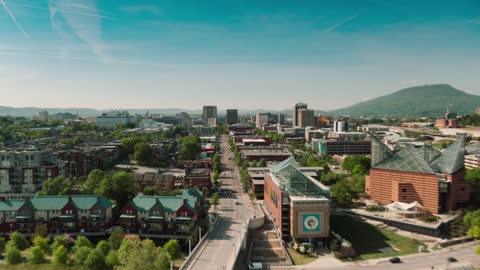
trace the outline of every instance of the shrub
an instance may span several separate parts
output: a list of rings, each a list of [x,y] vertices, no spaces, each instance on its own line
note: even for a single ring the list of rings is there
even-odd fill
[[[105,256],[107,255],[110,249],[110,246],[108,242],[104,240],[102,240],[97,244],[96,249],[101,252],[102,255]]]
[[[6,251],[5,259],[7,263],[8,264],[12,265],[19,264],[23,262],[23,259],[19,249],[12,245],[8,245]]]
[[[370,205],[372,206],[368,206],[365,210],[371,212],[381,212],[385,211],[385,208],[383,206],[379,205]]]
[[[85,261],[90,253],[92,249],[91,248],[86,246],[83,246],[76,249],[75,254],[75,264],[79,265],[83,265]]]
[[[58,265],[67,265],[69,261],[68,255],[68,251],[66,247],[62,245],[59,245],[53,252],[53,256],[52,260],[53,264]]]
[[[90,253],[86,259],[84,263],[84,265],[93,270],[101,270],[105,269],[105,257],[100,251],[96,249],[92,249]]]
[[[34,240],[33,241],[34,246],[38,247],[42,249],[44,253],[45,254],[49,253],[50,250],[48,244],[48,240],[45,238],[41,236],[35,236]]]
[[[93,244],[91,243],[89,239],[84,236],[78,236],[75,241],[75,243],[73,247],[73,251],[76,252],[76,250],[80,248],[81,247],[86,247],[93,248]]]
[[[113,268],[118,265],[120,265],[120,262],[117,251],[114,250],[110,250],[108,254],[105,259],[105,263],[111,268]]]
[[[0,237],[0,254],[4,252],[5,251],[6,243],[4,238],[2,237]]]
[[[31,254],[29,258],[28,259],[29,263],[34,264],[42,264],[46,262],[44,250],[39,246],[34,246],[31,250]]]
[[[420,220],[428,223],[432,223],[437,221],[438,219],[438,217],[433,215],[425,217],[418,218],[420,219]]]
[[[9,244],[13,245],[14,246],[18,249],[21,250],[25,250],[29,245],[28,241],[24,235],[18,232],[12,232],[14,233],[10,234],[10,239]]]

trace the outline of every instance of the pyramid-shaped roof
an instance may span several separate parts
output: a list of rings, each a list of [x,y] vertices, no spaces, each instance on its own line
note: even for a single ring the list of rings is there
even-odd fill
[[[390,149],[377,138],[374,136],[372,136],[371,153],[371,167],[373,167],[379,163],[383,161],[394,154]]]
[[[386,151],[380,144],[387,147],[376,138],[372,139],[372,168],[419,173],[432,174],[438,173],[451,174],[463,168],[464,166],[464,135],[460,135],[457,140],[442,152],[435,149],[430,145],[425,145],[419,148],[415,148],[412,144],[396,153]],[[381,157],[386,157],[382,160],[378,161]],[[374,140],[376,150],[374,151]]]

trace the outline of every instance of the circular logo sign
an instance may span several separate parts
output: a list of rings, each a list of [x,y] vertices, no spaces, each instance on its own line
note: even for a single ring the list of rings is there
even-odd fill
[[[313,216],[309,216],[304,219],[304,224],[305,228],[309,230],[313,230],[317,229],[319,225],[319,221],[317,217]]]

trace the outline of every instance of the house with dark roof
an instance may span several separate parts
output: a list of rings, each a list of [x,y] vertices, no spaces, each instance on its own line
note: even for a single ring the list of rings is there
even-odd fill
[[[190,237],[194,229],[197,218],[205,215],[206,208],[204,204],[204,200],[203,193],[196,189],[185,189],[181,195],[171,196],[149,196],[141,195],[137,196],[130,201],[122,208],[120,217],[118,222],[124,229],[127,233],[154,234],[176,235]]]
[[[465,180],[464,156],[465,150],[465,135],[459,135],[456,141],[441,152],[430,145],[426,144],[418,148],[410,145],[397,152],[393,152],[377,138],[372,137],[372,154],[370,175],[366,177],[365,190],[368,195],[379,204],[385,205],[394,202],[411,203],[417,201],[428,211],[435,214],[464,207],[470,199],[470,185]]]
[[[78,233],[101,232],[110,227],[112,219],[112,206],[109,200],[104,197],[99,197],[92,195],[61,195],[57,196],[34,196],[30,199],[10,200],[0,200],[0,232],[5,234],[14,231],[19,231],[27,234],[33,233],[34,229],[37,224],[46,224],[50,233]]]

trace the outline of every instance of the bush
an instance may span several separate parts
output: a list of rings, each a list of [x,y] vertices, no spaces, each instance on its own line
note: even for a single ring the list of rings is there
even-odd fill
[[[117,250],[119,249],[121,244],[124,237],[124,233],[122,228],[121,227],[117,227],[113,229],[111,234],[108,239],[111,249]]]
[[[76,250],[80,248],[80,247],[84,247],[93,248],[93,244],[91,243],[89,239],[84,236],[78,236],[73,247],[73,251],[76,252]]]
[[[8,245],[6,251],[5,259],[7,263],[8,264],[12,265],[19,264],[23,262],[23,259],[19,249],[12,245]]]
[[[48,240],[45,238],[41,236],[35,236],[33,243],[35,247],[38,247],[42,249],[45,255],[46,254],[50,252],[50,250],[48,244]]]
[[[174,260],[178,258],[180,254],[180,246],[177,239],[171,239],[164,245],[162,250],[166,252],[167,255],[170,260]]]
[[[100,251],[96,249],[92,249],[90,253],[84,263],[84,265],[93,270],[101,270],[105,269],[105,257]]]
[[[425,217],[418,218],[420,219],[418,220],[424,221],[422,222],[432,223],[437,221],[438,219],[438,217],[433,215]]]
[[[31,254],[29,258],[28,259],[29,263],[34,264],[42,264],[46,262],[44,250],[39,246],[34,246],[31,250]]]
[[[14,233],[10,234],[10,239],[9,244],[13,245],[14,246],[18,249],[21,250],[25,250],[29,245],[28,241],[24,235],[18,232],[12,232]]]
[[[90,247],[82,246],[84,247],[79,247],[75,252],[75,264],[79,265],[83,265],[85,261],[90,253],[92,249]]]
[[[65,246],[61,245],[60,244],[53,252],[53,256],[52,261],[54,265],[66,265],[69,263],[68,252],[67,248]]]
[[[350,258],[354,258],[358,256],[358,254],[354,248],[352,247],[341,246],[339,252],[342,259]]]
[[[96,248],[103,256],[107,256],[108,252],[109,254],[110,247],[109,243],[107,241],[103,240],[102,240],[97,244]]]
[[[372,206],[368,206],[365,210],[371,212],[381,212],[385,211],[385,208],[383,206],[379,205],[370,205]]]
[[[0,254],[4,252],[5,251],[6,243],[4,238],[2,237],[0,237]]]
[[[105,259],[105,263],[111,268],[113,268],[118,265],[120,265],[120,262],[117,251],[114,250],[110,250],[108,254]]]

